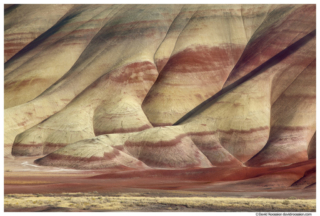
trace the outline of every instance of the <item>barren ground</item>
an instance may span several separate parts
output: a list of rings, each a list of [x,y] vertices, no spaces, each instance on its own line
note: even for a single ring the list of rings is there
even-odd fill
[[[262,178],[256,178],[239,181],[210,182],[205,179],[181,179],[169,176],[142,176],[136,177],[131,175],[136,171],[124,171],[119,174],[113,174],[114,170],[107,170],[93,171],[65,169],[50,167],[40,167],[33,164],[34,157],[21,157],[17,158],[5,158],[5,189],[4,205],[5,211],[229,211],[233,212],[246,211],[285,211],[316,212],[315,185],[304,188],[298,187],[284,187],[279,183],[263,187],[259,184],[249,186],[254,182],[260,182]],[[104,175],[110,176],[105,179]]]

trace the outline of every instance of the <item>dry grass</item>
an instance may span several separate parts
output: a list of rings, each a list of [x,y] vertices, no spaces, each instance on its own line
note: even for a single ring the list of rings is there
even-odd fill
[[[281,211],[305,211],[310,212],[316,210],[316,200],[286,199],[248,198],[213,197],[145,197],[137,196],[134,194],[124,194],[120,197],[116,196],[104,196],[93,194],[89,196],[82,194],[80,197],[78,192],[77,194],[61,194],[61,196],[44,195],[36,194],[33,195],[25,194],[5,195],[4,202],[5,209],[11,209],[28,208],[46,206],[65,208],[74,208],[82,210],[99,211],[146,211],[150,210],[157,211],[178,211],[182,209],[186,211],[200,210],[205,211]]]
[[[6,185],[28,185],[32,184],[30,185],[35,184],[49,184],[52,182],[46,181],[23,181],[19,180],[15,181],[9,180],[5,180],[4,183]]]

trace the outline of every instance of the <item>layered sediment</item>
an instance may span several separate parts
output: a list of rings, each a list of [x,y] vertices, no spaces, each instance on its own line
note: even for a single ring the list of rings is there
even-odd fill
[[[49,22],[40,21],[35,24],[40,27],[37,35],[14,55],[10,47],[5,46],[5,57],[13,55],[5,64],[5,156],[39,156],[35,163],[39,165],[63,167],[78,169],[114,169],[118,170],[137,169],[180,169],[213,170],[220,167],[244,179],[250,178],[244,174],[245,170],[261,171],[261,176],[246,181],[242,184],[263,184],[273,178],[279,179],[279,187],[300,187],[315,184],[313,167],[294,167],[287,172],[281,173],[282,168],[291,164],[313,164],[316,157],[316,90],[316,45],[315,5],[64,5],[60,10],[48,14]],[[26,24],[40,16],[40,12],[34,13],[23,6],[8,6],[4,24],[16,32],[35,32],[34,26],[28,25],[23,29],[12,17],[26,13]],[[57,5],[39,6],[43,11],[54,10]],[[11,36],[5,32],[5,41],[9,41]],[[277,173],[267,171],[274,168],[280,169]],[[233,184],[223,184],[223,188]]]

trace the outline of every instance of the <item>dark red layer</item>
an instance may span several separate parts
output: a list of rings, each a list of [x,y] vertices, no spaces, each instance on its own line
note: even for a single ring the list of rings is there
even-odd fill
[[[48,143],[46,142],[43,149],[43,154],[48,154],[55,151],[68,145],[70,143]]]
[[[150,141],[146,141],[136,142],[128,140],[124,144],[126,148],[130,148],[143,146],[145,148],[159,148],[166,147],[175,146],[180,143],[183,138],[188,136],[186,134],[182,134],[175,137],[175,138],[168,141],[161,141],[163,140],[157,141],[155,140],[154,142]]]
[[[254,38],[254,40],[250,41],[247,46],[238,62],[230,74],[224,86],[228,86],[240,78],[244,76],[275,55],[287,47],[306,35],[310,32],[315,29],[315,5],[303,5],[294,11],[286,17],[281,19],[270,26],[262,34],[260,33],[261,36]],[[271,12],[266,19],[271,19]]]
[[[105,134],[122,133],[138,132],[141,131],[151,128],[152,128],[150,125],[146,124],[142,126],[137,128],[118,128],[108,131],[103,130],[105,131],[103,131],[98,128],[94,128],[94,132],[96,136]]]
[[[12,155],[15,156],[33,156],[42,155],[43,153],[43,144],[28,144],[14,143],[12,149]]]
[[[169,61],[167,63],[160,74],[158,83],[164,75],[170,72],[179,73],[193,73],[207,71],[212,73],[220,78],[222,83],[228,76],[229,70],[226,74],[218,70],[220,69],[223,70],[225,66],[230,66],[230,58],[236,61],[240,56],[245,46],[239,45],[231,44],[222,44],[218,47],[210,47],[202,45],[197,46],[192,48],[188,48],[170,57]],[[216,63],[219,62],[219,64]]]
[[[231,129],[226,131],[224,130],[219,130],[219,129],[215,131],[211,131],[195,132],[188,132],[188,135],[202,136],[209,135],[213,135],[220,132],[223,133],[227,134],[238,133],[248,134],[260,131],[269,130],[269,127],[267,126],[263,126],[265,127],[252,128],[249,130],[241,130]]]
[[[117,178],[123,179],[138,178],[175,179],[180,179],[198,181],[207,181],[211,182],[226,181],[233,181],[254,178],[263,175],[280,173],[278,174],[291,174],[291,173],[303,176],[306,170],[313,168],[316,164],[315,160],[309,160],[282,167],[236,167],[227,169],[224,167],[200,168],[196,169],[168,170],[148,170],[137,172],[116,173],[108,174],[104,174],[91,177],[89,179],[119,179]]]

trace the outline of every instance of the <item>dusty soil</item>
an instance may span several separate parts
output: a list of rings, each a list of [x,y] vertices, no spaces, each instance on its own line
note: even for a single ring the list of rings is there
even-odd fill
[[[229,211],[233,212],[246,211],[287,211],[297,211],[312,212],[316,210],[316,190],[315,179],[309,177],[315,167],[315,159],[281,168],[251,168],[247,167],[182,170],[128,170],[124,171],[118,170],[84,170],[64,169],[52,167],[44,167],[33,164],[35,157],[20,157],[18,158],[5,158],[4,193],[5,191],[4,203],[5,211],[77,211],[204,211]],[[300,181],[307,178],[309,181]]]

